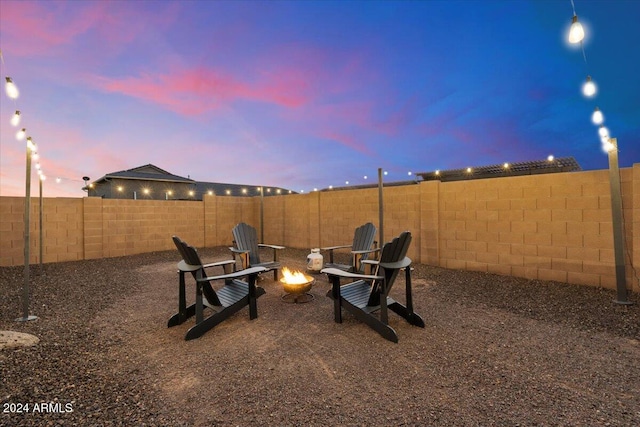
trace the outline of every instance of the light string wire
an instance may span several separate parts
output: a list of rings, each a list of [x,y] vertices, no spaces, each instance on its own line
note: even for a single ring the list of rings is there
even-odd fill
[[[28,145],[30,140],[33,145],[28,146],[31,151],[31,159],[36,161],[36,169],[40,183],[47,179],[42,169],[40,147],[38,143],[34,141],[33,137],[26,132],[26,127],[23,122],[24,118],[21,110],[18,105],[17,99],[19,95],[14,98],[7,95],[7,96],[13,103],[15,114],[19,114],[19,122],[14,126],[19,129],[17,133],[21,133],[24,128],[25,132],[21,138],[16,138],[21,141],[23,137],[27,142]],[[4,70],[5,83],[7,78],[10,78],[13,83],[17,87],[13,77],[8,73],[2,50],[0,48],[0,64]]]
[[[625,252],[629,263],[637,280],[640,282],[640,275],[634,264],[630,249],[628,244],[625,244]],[[621,199],[623,205],[622,210],[622,220],[623,236],[627,236],[625,212],[624,205],[624,198]],[[580,40],[580,46],[585,64],[587,75],[589,75],[588,70],[589,65],[587,59],[584,47],[584,40]],[[577,16],[575,8],[574,0],[570,0],[574,16]],[[621,171],[618,169],[619,178],[621,182],[622,180]],[[617,144],[616,145],[615,150],[620,151]],[[607,139],[610,139],[608,135],[607,134]]]

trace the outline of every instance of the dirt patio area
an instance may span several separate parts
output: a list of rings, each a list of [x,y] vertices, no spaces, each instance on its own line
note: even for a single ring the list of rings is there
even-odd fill
[[[50,264],[40,274],[38,266],[31,266],[31,312],[39,319],[24,323],[13,321],[21,315],[22,267],[0,268],[0,331],[26,332],[39,338],[37,345],[0,349],[0,426],[82,425],[121,426],[309,426],[350,425],[425,426],[521,425],[622,426],[640,425],[640,308],[637,295],[632,295],[635,306],[614,305],[615,291],[415,265],[414,277],[414,307],[427,323],[424,329],[413,327],[391,312],[390,320],[399,337],[399,344],[389,342],[345,312],[343,324],[333,322],[333,304],[325,295],[330,286],[325,276],[319,275],[311,292],[316,298],[307,304],[288,304],[281,301],[282,287],[267,273],[259,284],[268,292],[258,300],[258,319],[250,321],[247,307],[195,341],[183,341],[193,320],[169,329],[165,322],[177,309],[177,250],[119,258]],[[282,265],[302,269],[308,251],[285,249],[281,255]],[[205,263],[230,258],[227,247],[200,250]],[[404,284],[400,276],[392,295],[404,302]],[[187,297],[193,301],[193,279],[187,277]]]

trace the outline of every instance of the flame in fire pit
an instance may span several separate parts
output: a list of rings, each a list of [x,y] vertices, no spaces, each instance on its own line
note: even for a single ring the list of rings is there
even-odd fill
[[[287,267],[283,267],[281,271],[283,276],[280,281],[287,284],[305,284],[313,280],[313,278],[308,276],[303,273],[299,271],[293,270],[288,269]]]

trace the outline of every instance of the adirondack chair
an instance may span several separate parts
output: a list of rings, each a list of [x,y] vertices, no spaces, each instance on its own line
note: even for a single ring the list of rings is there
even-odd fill
[[[229,248],[235,256],[240,258],[243,269],[260,266],[264,267],[268,270],[273,270],[274,274],[274,280],[278,282],[278,270],[280,267],[278,260],[278,250],[286,249],[284,246],[265,244],[259,244],[255,228],[243,222],[236,225],[232,231],[235,247]],[[271,248],[273,251],[273,261],[261,261],[259,248]]]
[[[380,249],[376,247],[375,237],[377,229],[374,224],[369,222],[356,228],[352,245],[345,245],[326,247],[320,249],[329,252],[329,260],[325,265],[326,268],[337,268],[346,271],[360,273],[364,273],[364,266],[363,261],[367,260],[371,254],[377,253]],[[350,248],[352,256],[352,264],[342,264],[334,262],[334,250]]]
[[[255,267],[234,272],[229,272],[230,266],[235,264],[235,260],[231,260],[207,264],[202,263],[196,249],[183,241],[178,236],[173,236],[173,240],[183,259],[178,263],[179,277],[179,311],[168,320],[168,328],[180,324],[195,314],[196,318],[196,324],[188,330],[184,340],[190,340],[199,337],[244,307],[249,306],[250,319],[257,319],[257,298],[265,293],[264,288],[255,286],[258,274],[267,270],[263,267]],[[196,294],[195,303],[187,307],[185,293],[185,273],[191,273],[196,281]],[[207,277],[205,269],[211,267],[222,267],[225,274]],[[224,285],[217,290],[213,288],[211,281],[224,281]],[[205,318],[204,313],[205,306],[211,309],[214,313]],[[248,278],[248,282],[238,280],[244,277]]]
[[[398,337],[395,331],[388,323],[388,308],[407,320],[410,324],[424,328],[424,321],[413,309],[411,285],[411,260],[406,256],[411,240],[411,235],[408,231],[402,233],[384,246],[374,275],[367,275],[348,272],[335,268],[326,268],[321,271],[327,274],[332,284],[332,288],[326,295],[334,300],[334,321],[342,324],[342,308],[352,313],[355,317],[368,325],[386,339],[398,343]],[[403,268],[405,272],[406,286],[406,306],[392,299],[389,294],[398,273]],[[354,280],[352,282],[341,286],[340,282],[341,278]]]

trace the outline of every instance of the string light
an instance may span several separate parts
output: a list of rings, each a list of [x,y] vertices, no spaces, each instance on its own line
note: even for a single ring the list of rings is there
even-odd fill
[[[592,76],[587,76],[586,80],[582,87],[583,94],[587,97],[592,97],[596,94],[597,90],[597,88],[591,77]]]
[[[572,19],[572,23],[570,28],[569,35],[568,39],[570,43],[575,44],[579,43],[583,41],[585,35],[584,30],[581,24],[578,20],[577,14],[576,16],[575,12]]]
[[[20,114],[21,114],[19,110],[16,110],[14,114],[11,119],[11,124],[15,127],[17,127],[19,125],[20,121]]]
[[[609,131],[604,125],[600,125],[599,130],[598,128],[598,133],[601,138],[608,138],[609,136]]]
[[[26,136],[26,128],[22,128],[16,133],[16,137],[19,141],[25,138]]]
[[[17,99],[19,95],[19,92],[17,87],[12,80],[11,77],[6,77],[5,90],[6,93],[9,98],[13,99]]]
[[[596,125],[601,125],[604,121],[604,117],[602,113],[597,106],[596,106],[594,111],[592,115],[592,122]]]

